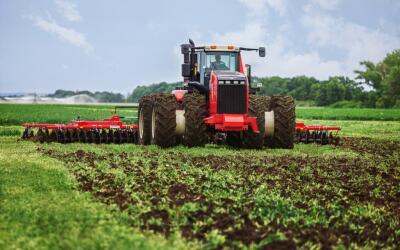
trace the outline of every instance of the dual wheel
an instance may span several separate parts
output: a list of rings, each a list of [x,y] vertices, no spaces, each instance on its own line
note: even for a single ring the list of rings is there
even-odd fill
[[[293,98],[289,96],[274,96],[270,97],[266,96],[261,96],[249,95],[249,100],[248,115],[257,118],[257,123],[260,133],[255,133],[250,129],[244,132],[231,132],[227,134],[226,143],[233,147],[255,148],[259,149],[265,146],[272,148],[279,148],[290,149],[294,147],[295,123],[295,103]],[[274,114],[272,115],[267,120],[266,112]],[[272,123],[272,132],[266,130],[267,127],[271,127]]]
[[[207,127],[203,120],[207,114],[207,105],[205,97],[197,93],[189,93],[184,96],[183,103],[184,118],[183,131],[179,131],[177,127],[177,103],[174,95],[161,93],[142,97],[139,103],[139,143],[143,145],[155,144],[161,147],[171,147],[176,145],[180,141],[188,147],[200,146],[204,146],[207,140],[206,133]]]
[[[207,127],[203,120],[207,114],[207,104],[205,96],[197,93],[188,93],[184,96],[183,105],[177,104],[174,94],[166,94],[165,93],[141,97],[139,104],[139,143],[143,145],[155,144],[161,147],[171,147],[180,142],[189,147],[204,146],[208,140],[207,131]],[[256,133],[250,129],[242,132],[228,132],[226,142],[229,146],[238,147],[259,149],[265,146],[273,148],[285,148],[289,149],[293,148],[294,143],[295,123],[295,106],[294,99],[289,96],[276,96],[270,97],[249,95],[248,116],[252,117],[256,117],[257,124],[260,132]],[[184,112],[184,118],[183,131],[179,131],[177,124],[178,119],[177,110],[178,105]],[[266,128],[273,123],[272,133],[266,134]],[[266,118],[266,112],[273,112],[272,120]]]

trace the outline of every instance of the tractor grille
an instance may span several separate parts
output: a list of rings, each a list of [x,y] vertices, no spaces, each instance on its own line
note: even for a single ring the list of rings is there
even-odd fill
[[[246,84],[229,84],[223,83],[225,84],[218,84],[217,99],[217,112],[220,114],[246,114]]]

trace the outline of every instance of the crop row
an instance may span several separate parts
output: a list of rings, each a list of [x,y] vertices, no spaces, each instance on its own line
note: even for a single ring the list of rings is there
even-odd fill
[[[257,151],[251,156],[228,150],[229,155],[204,154],[195,149],[182,149],[160,150],[155,147],[131,146],[128,152],[116,151],[117,147],[87,148],[83,145],[66,149],[61,146],[41,145],[39,151],[43,154],[63,161],[77,179],[82,190],[90,192],[102,202],[116,206],[128,214],[132,225],[145,231],[150,230],[167,236],[178,233],[190,241],[195,240],[210,248],[239,248],[250,246],[274,248],[278,246],[291,249],[297,246],[305,248],[329,248],[333,246],[355,247],[394,248],[399,241],[400,168],[398,168],[400,144],[396,142],[381,142],[368,139],[345,139],[342,147],[355,153],[351,155],[331,155],[321,156],[298,154],[269,156]]]

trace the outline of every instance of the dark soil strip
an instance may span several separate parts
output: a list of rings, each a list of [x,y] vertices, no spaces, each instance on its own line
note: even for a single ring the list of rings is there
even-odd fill
[[[394,247],[400,239],[390,223],[390,219],[400,220],[400,176],[399,157],[395,155],[400,151],[400,142],[379,142],[365,138],[357,139],[344,138],[342,146],[362,154],[374,155],[368,158],[324,157],[304,156],[254,157],[250,158],[244,155],[238,155],[226,157],[218,156],[192,156],[180,153],[169,152],[162,155],[164,162],[169,162],[171,168],[178,172],[178,180],[165,178],[166,173],[161,172],[158,160],[160,156],[157,152],[144,150],[141,159],[127,153],[116,154],[112,153],[102,155],[80,150],[72,153],[64,153],[51,150],[39,149],[40,152],[65,162],[77,179],[82,190],[91,192],[101,201],[107,204],[116,204],[122,211],[136,204],[131,194],[137,194],[150,203],[150,211],[144,212],[139,216],[140,222],[139,226],[144,230],[152,230],[168,236],[173,230],[177,230],[172,213],[189,202],[199,204],[202,209],[185,213],[186,223],[178,228],[185,238],[206,241],[206,236],[215,228],[227,239],[222,246],[235,247],[236,241],[246,245],[259,242],[278,231],[285,233],[287,240],[274,241],[264,246],[267,249],[294,249],[309,242],[316,244],[325,249],[329,249],[340,242],[348,247],[354,242],[363,247],[366,243],[375,241],[378,247]],[[376,207],[384,209],[387,218],[379,223],[363,217],[350,217],[344,224],[344,218],[340,216],[330,221],[328,227],[317,224],[307,225],[301,221],[295,224],[284,224],[274,221],[267,223],[260,217],[254,215],[257,207],[253,199],[255,191],[261,185],[265,185],[279,191],[280,195],[289,198],[298,193],[305,199],[294,204],[298,208],[308,212],[311,208],[307,201],[315,198],[325,210],[327,218],[334,216],[327,207],[335,203],[345,211],[353,204],[372,204]],[[228,170],[236,171],[241,178],[234,182],[226,182],[224,188],[231,190],[243,190],[246,194],[245,200],[238,202],[233,198],[221,198],[209,197],[204,193],[209,187],[209,179],[206,174],[206,168],[216,172]],[[117,168],[132,176],[134,182],[129,189],[126,183],[117,182],[115,176],[99,171],[98,163],[106,164],[110,168]],[[187,171],[181,168],[185,164],[204,171]],[[196,183],[189,185],[183,181],[192,178]],[[371,190],[383,190],[378,196]],[[350,225],[356,225],[363,230],[356,230]],[[302,174],[307,169],[309,174]],[[383,162],[386,167],[380,167]],[[273,203],[271,209],[276,209]]]

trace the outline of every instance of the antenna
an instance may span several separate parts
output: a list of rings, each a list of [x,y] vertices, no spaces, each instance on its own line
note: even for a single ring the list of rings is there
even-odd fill
[[[192,39],[189,38],[189,42],[192,47],[195,47],[195,44]]]

